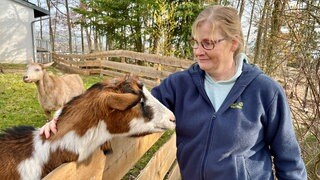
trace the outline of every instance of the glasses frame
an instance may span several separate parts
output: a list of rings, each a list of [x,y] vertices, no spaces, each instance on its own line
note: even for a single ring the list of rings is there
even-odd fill
[[[213,46],[209,48],[204,45],[204,41],[201,41],[200,43],[203,49],[208,50],[213,50],[217,44],[225,40],[227,40],[227,38],[220,38],[222,39],[214,40],[209,40],[210,44],[211,45]],[[196,40],[192,38],[192,39],[189,40],[189,42],[192,48],[194,49],[198,49],[199,47],[199,42]],[[195,46],[196,44],[196,48]]]

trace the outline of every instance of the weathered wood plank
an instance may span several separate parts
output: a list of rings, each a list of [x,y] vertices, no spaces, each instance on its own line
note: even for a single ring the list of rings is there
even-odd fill
[[[80,55],[58,55],[66,59],[70,58],[83,59],[99,59],[97,58],[105,59],[109,57],[122,57],[140,60],[142,61],[160,64],[177,67],[182,68],[187,68],[193,63],[195,63],[191,60],[185,59],[181,59],[174,57],[167,57],[159,55],[153,54],[149,54],[143,53],[124,50],[111,50],[113,51],[108,51],[98,52],[90,54]]]
[[[89,75],[89,72],[87,70],[83,69],[81,69],[67,65],[66,64],[58,63],[56,66],[57,68],[69,73],[75,73],[85,75]]]
[[[150,67],[141,66],[137,65],[129,64],[119,62],[107,61],[83,61],[85,62],[81,62],[78,64],[80,68],[85,69],[89,69],[98,67],[103,70],[105,70],[103,68],[113,69],[116,71],[129,72],[127,73],[131,72],[136,74],[140,76],[145,76],[155,78],[163,78],[168,76],[172,72],[163,71],[159,71],[154,68]]]
[[[169,173],[167,179],[168,180],[181,180],[181,176],[179,166],[177,162],[178,161],[175,161],[172,166],[172,168]]]
[[[174,133],[169,140],[154,154],[152,158],[149,162],[148,164],[142,171],[137,178],[137,180],[150,180],[150,176],[154,180],[163,180],[165,176],[166,175],[175,159],[176,155],[176,136]]]
[[[74,180],[83,179],[97,179],[118,180],[122,178],[134,165],[154,143],[161,137],[162,133],[156,133],[144,137],[134,138],[116,138],[111,141],[113,153],[105,155],[98,149],[93,155],[93,156],[84,162],[80,163],[72,162],[64,164],[59,167],[46,176],[43,180],[68,179]]]
[[[122,178],[134,165],[144,154],[157,140],[161,137],[162,133],[152,134],[144,137],[134,138],[116,138],[111,142],[113,151],[112,155],[106,155],[106,162],[104,174],[102,179],[109,180],[118,180]]]
[[[83,162],[79,163],[75,162],[66,163],[60,166],[56,169],[43,178],[43,180],[52,180],[63,179],[74,180],[85,179],[100,180],[102,179],[105,165],[105,161],[106,157],[100,149],[97,149],[92,156]]]
[[[47,175],[47,176],[43,178],[43,180],[47,180],[64,179],[73,179],[71,178],[76,177],[76,162],[72,162],[70,163],[66,163],[61,165],[53,171]]]
[[[96,74],[103,75],[111,77],[121,77],[125,75],[127,73],[120,72],[109,70],[93,69],[92,69],[85,70],[90,74]],[[147,79],[143,77],[139,77],[140,80],[149,88],[155,87],[155,86],[159,84],[160,83],[154,80]],[[135,75],[135,72],[131,72],[134,73]]]
[[[162,78],[167,77],[170,73],[171,72],[162,71],[158,71],[155,69],[151,67],[147,67],[136,65],[123,63],[108,61],[102,61],[101,63],[102,67],[107,68],[112,68],[123,71],[128,72],[133,72],[138,75],[140,76],[144,76],[156,78]]]

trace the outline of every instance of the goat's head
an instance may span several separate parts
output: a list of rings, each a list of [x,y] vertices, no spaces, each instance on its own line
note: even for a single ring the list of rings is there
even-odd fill
[[[69,123],[71,119],[85,121],[88,123],[80,123],[75,127],[79,134],[85,134],[84,130],[94,126],[95,122],[103,120],[105,123],[110,134],[114,136],[138,136],[156,132],[161,132],[168,129],[175,129],[175,118],[172,112],[159,102],[135,76],[128,75],[120,79],[114,79],[110,81],[105,81],[95,84],[88,89],[85,93],[80,96],[75,98],[65,105],[58,119],[66,119]]]
[[[51,63],[44,64],[36,63],[29,63],[27,67],[27,69],[23,77],[23,81],[27,83],[30,83],[39,81],[43,76],[43,72],[45,68],[50,66],[54,63],[53,62]]]
[[[111,109],[110,118],[111,119],[107,124],[108,128],[111,133],[122,133],[126,134],[130,136],[137,136],[155,132],[160,132],[169,129],[175,129],[175,118],[172,112],[163,105],[155,98],[151,94],[143,84],[139,81],[137,77],[131,75],[127,75],[123,79],[113,80],[113,82],[104,85],[109,86],[111,85],[114,92],[110,93],[110,95],[108,99],[109,103],[108,104]],[[117,127],[122,124],[122,128]],[[124,132],[118,132],[122,129]],[[128,132],[125,131],[128,127]]]

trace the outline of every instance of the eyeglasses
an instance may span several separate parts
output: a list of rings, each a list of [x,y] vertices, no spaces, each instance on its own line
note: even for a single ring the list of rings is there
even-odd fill
[[[206,50],[211,50],[215,48],[216,44],[221,42],[227,39],[225,38],[217,40],[204,40],[200,42],[201,46]],[[197,49],[199,46],[199,42],[194,39],[191,39],[190,42],[190,44],[193,49]]]

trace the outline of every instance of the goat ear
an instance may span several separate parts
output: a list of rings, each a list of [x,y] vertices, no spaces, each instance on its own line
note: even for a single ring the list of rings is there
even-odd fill
[[[54,62],[50,62],[50,63],[43,64],[43,67],[46,68],[52,65],[53,63],[54,65]]]
[[[132,73],[127,73],[124,77],[125,82],[126,81],[132,78]]]
[[[114,109],[121,110],[125,110],[130,108],[134,106],[140,101],[140,97],[137,95],[136,95],[129,93],[120,94],[116,93],[111,93],[108,98],[108,106]]]

